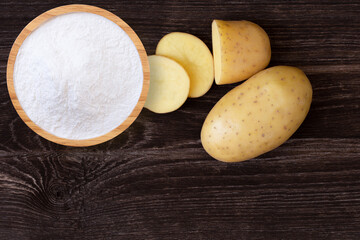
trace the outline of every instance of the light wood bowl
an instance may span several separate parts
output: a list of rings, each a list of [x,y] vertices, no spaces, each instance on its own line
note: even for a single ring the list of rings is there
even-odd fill
[[[23,29],[15,41],[10,52],[7,65],[7,85],[10,97],[13,105],[18,114],[28,127],[41,136],[46,139],[59,144],[78,147],[89,146],[99,144],[109,140],[120,134],[132,124],[143,108],[149,88],[150,74],[149,66],[146,52],[142,43],[136,34],[124,21],[114,14],[106,10],[94,6],[75,4],[73,5],[67,5],[58,7],[45,12],[34,19]],[[141,60],[143,71],[143,85],[141,94],[137,104],[127,119],[116,128],[104,135],[90,139],[78,140],[67,139],[58,137],[42,129],[32,121],[30,119],[22,108],[16,95],[13,78],[14,66],[19,49],[21,45],[27,37],[31,33],[44,22],[56,16],[72,12],[88,12],[102,16],[117,24],[121,28],[125,31],[135,45]]]

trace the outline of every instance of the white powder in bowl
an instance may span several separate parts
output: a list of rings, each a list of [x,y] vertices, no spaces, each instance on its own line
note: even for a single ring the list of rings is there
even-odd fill
[[[141,60],[134,44],[126,33],[117,25],[104,17],[95,14],[82,12],[75,12],[54,17],[40,26],[26,38],[18,52],[14,68],[14,85],[16,94],[21,105],[28,117],[41,128],[56,136],[68,139],[79,140],[93,138],[106,134],[121,124],[130,114],[136,105],[141,94],[143,79]]]

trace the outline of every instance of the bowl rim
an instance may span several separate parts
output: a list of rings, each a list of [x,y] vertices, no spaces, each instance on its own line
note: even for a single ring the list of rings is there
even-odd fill
[[[68,146],[81,147],[96,145],[109,140],[117,136],[128,128],[133,123],[140,113],[145,103],[149,87],[150,77],[150,70],[146,51],[140,39],[130,26],[120,18],[114,14],[104,9],[94,6],[82,4],[73,4],[69,5],[64,5],[49,10],[41,14],[28,23],[20,33],[14,42],[10,51],[7,66],[7,87],[11,101],[16,111],[25,124],[37,134],[46,139],[55,143]],[[56,16],[74,12],[86,12],[96,14],[104,17],[113,22],[126,32],[134,44],[140,57],[143,73],[143,84],[141,93],[138,102],[131,113],[118,127],[103,135],[94,138],[78,140],[62,138],[54,135],[46,131],[34,123],[27,115],[20,104],[15,91],[13,76],[16,57],[22,44],[27,37],[43,23]]]

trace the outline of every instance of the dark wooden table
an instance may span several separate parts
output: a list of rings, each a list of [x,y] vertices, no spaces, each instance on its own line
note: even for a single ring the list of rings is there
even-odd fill
[[[164,35],[173,31],[188,32],[201,38],[211,49],[211,21],[215,19],[236,20],[244,19],[256,22],[266,30],[270,37],[273,51],[271,65],[296,65],[306,72],[313,86],[314,94],[311,110],[306,120],[292,138],[279,148],[255,159],[235,164],[225,164],[212,159],[202,148],[198,135],[205,117],[216,101],[236,85],[214,86],[204,97],[189,100],[178,111],[163,115],[158,115],[144,109],[134,124],[121,135],[110,141],[94,147],[76,148],[61,146],[45,140],[30,130],[17,115],[9,99],[6,84],[6,62],[12,43],[25,25],[39,14],[56,6],[73,3],[69,1],[49,1],[5,0],[0,3],[0,199],[0,239],[360,239],[360,1],[255,1],[139,1],[77,1],[107,9],[124,19],[137,33],[145,45],[148,54],[153,54],[158,40]]]

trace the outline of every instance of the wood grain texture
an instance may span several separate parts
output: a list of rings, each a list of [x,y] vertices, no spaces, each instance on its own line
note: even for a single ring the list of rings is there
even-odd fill
[[[73,3],[69,1],[10,1],[0,2],[0,34],[0,239],[296,239],[359,239],[360,235],[360,48],[360,1],[303,0],[201,1],[197,0],[177,1],[115,1],[111,0],[78,2],[97,6],[113,12],[129,24],[139,36],[149,54],[153,54],[158,40],[168,32],[183,31],[199,36],[211,49],[211,20],[216,19],[233,20],[244,19],[256,22],[269,34],[272,46],[272,59],[270,65],[293,65],[303,69],[313,85],[313,102],[308,117],[292,138],[279,148],[258,158],[241,163],[227,164],[211,159],[202,148],[199,140],[200,128],[207,114],[217,100],[236,85],[213,86],[205,96],[197,99],[189,99],[178,111],[160,116],[144,109],[134,123],[119,136],[103,144],[86,148],[67,147],[52,143],[38,136],[25,125],[15,112],[6,89],[6,62],[12,43],[24,26],[36,16],[56,6]]]
[[[10,51],[8,59],[6,76],[7,78],[7,87],[12,104],[19,115],[26,125],[39,135],[48,140],[63,145],[80,147],[96,145],[104,142],[115,137],[120,134],[125,130],[133,123],[140,113],[145,103],[149,87],[150,75],[149,65],[146,52],[141,41],[131,27],[122,20],[119,17],[108,11],[98,7],[82,4],[71,4],[54,8],[41,14],[28,23],[16,39]],[[20,48],[25,39],[43,23],[50,20],[54,17],[72,12],[86,12],[96,14],[106,18],[119,26],[130,37],[138,52],[142,66],[143,76],[142,90],[138,101],[131,113],[121,124],[111,131],[101,136],[89,139],[79,140],[68,139],[59,137],[52,134],[43,129],[31,120],[23,109],[16,95],[13,76],[16,59]]]

